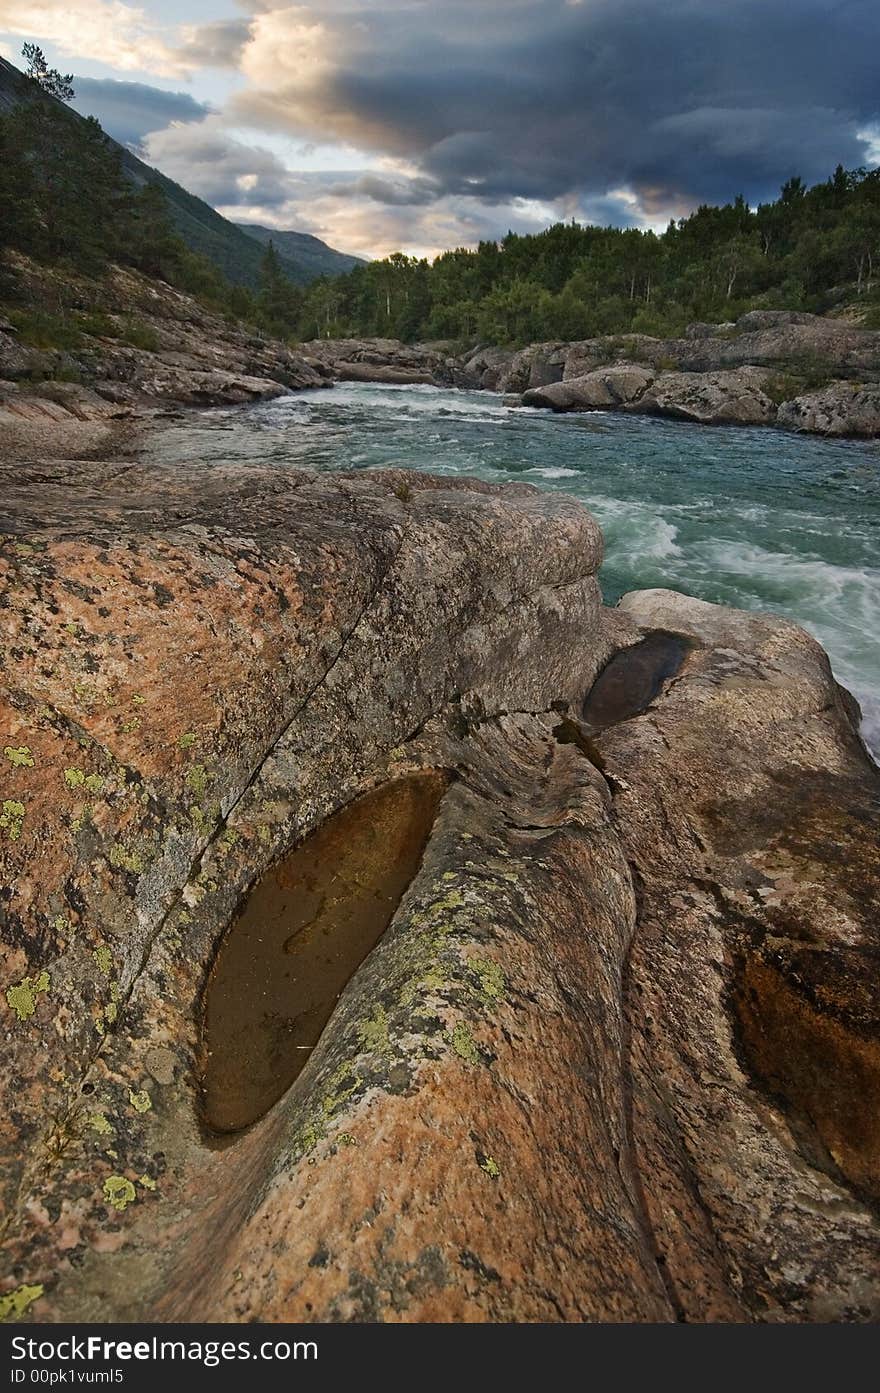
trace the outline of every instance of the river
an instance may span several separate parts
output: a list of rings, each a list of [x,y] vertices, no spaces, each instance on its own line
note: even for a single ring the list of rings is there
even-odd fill
[[[829,651],[836,676],[862,704],[865,738],[880,753],[880,442],[830,441],[759,428],[710,428],[603,412],[565,416],[506,406],[492,393],[345,383],[330,390],[306,391],[255,406],[208,411],[152,435],[142,449],[145,457],[202,458],[206,467],[221,461],[280,462],[322,470],[406,467],[501,482],[514,480],[574,495],[588,506],[603,526],[607,554],[600,578],[609,604],[628,589],[667,586],[707,600],[786,615],[810,630]]]

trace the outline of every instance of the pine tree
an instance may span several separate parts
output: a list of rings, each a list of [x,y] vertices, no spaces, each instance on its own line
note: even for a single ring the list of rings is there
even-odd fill
[[[291,337],[295,332],[302,301],[301,294],[284,272],[274,244],[271,238],[261,261],[258,301],[258,306],[261,322],[269,332],[280,337]]]
[[[65,103],[72,101],[75,96],[72,74],[62,75],[58,70],[49,67],[42,49],[34,43],[24,43],[21,53],[25,60],[27,76],[38,85],[49,95]]]

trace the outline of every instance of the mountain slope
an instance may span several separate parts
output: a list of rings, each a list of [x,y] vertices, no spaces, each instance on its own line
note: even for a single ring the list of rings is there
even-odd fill
[[[260,241],[220,214],[209,205],[157,170],[150,167],[126,148],[108,136],[110,143],[118,152],[126,174],[137,187],[147,182],[157,183],[165,195],[174,225],[187,246],[208,258],[232,283],[257,288],[263,252]],[[343,274],[358,261],[334,251],[318,240],[303,234],[273,234],[284,272],[294,283],[304,285],[321,275]],[[0,57],[0,112],[10,110],[35,90],[18,69]],[[296,239],[301,237],[306,246],[301,255],[295,251]],[[279,238],[294,238],[288,249],[281,246]],[[68,107],[71,120],[84,119]]]
[[[291,231],[281,231],[250,223],[236,223],[237,227],[265,247],[272,240],[276,251],[283,261],[293,261],[307,271],[309,280],[319,277],[346,274],[357,266],[367,264],[365,259],[349,254],[338,252],[313,235]]]

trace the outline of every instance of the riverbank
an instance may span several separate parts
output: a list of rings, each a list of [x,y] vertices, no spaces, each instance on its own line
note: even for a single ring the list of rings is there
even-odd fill
[[[339,380],[448,386],[491,391],[520,404],[561,412],[618,411],[714,425],[774,425],[796,432],[836,437],[873,438],[880,436],[880,333],[847,321],[787,311],[751,311],[732,324],[693,324],[680,339],[658,339],[643,335],[602,336],[590,340],[534,344],[518,350],[484,346],[459,354],[449,345],[408,345],[392,340],[339,340],[304,344],[303,352]]]
[[[799,433],[842,438],[880,439],[880,333],[847,319],[784,311],[751,311],[732,324],[693,324],[676,340],[640,335],[605,336],[573,342],[538,343],[519,349],[446,343],[408,344],[386,338],[309,341],[296,347],[263,336],[160,281],[116,267],[100,281],[79,277],[8,254],[2,268],[9,292],[0,302],[0,449],[6,457],[42,457],[103,449],[135,422],[139,428],[160,411],[258,402],[287,392],[351,382],[477,390],[495,393],[507,403],[570,413],[611,411],[715,425],[776,426]]]

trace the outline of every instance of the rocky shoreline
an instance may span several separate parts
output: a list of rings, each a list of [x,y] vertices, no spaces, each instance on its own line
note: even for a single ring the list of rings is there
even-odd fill
[[[752,311],[732,325],[691,325],[683,339],[658,340],[642,335],[607,336],[581,342],[536,344],[520,350],[481,347],[460,356],[435,345],[405,345],[393,340],[344,340],[305,344],[302,350],[341,381],[396,381],[494,391],[511,403],[563,412],[596,410],[634,412],[703,424],[766,425],[829,436],[867,438],[880,437],[880,332],[797,312]]]
[[[651,590],[604,608],[596,579],[603,539],[588,511],[565,495],[401,471],[323,475],[277,467],[83,462],[1,467],[5,690],[0,699],[3,1122],[0,1168],[3,1226],[2,1315],[36,1321],[868,1321],[880,1318],[880,1095],[876,826],[880,781],[856,733],[857,712],[815,641],[792,623]],[[394,838],[376,837],[358,799],[382,793],[388,810],[430,781],[427,842],[410,888],[395,892],[388,931],[351,979],[307,1064],[250,1113],[242,1131],[212,1132],[204,1019],[217,951],[237,930],[241,907],[344,809],[348,820],[329,866],[316,856],[311,894],[379,891]]]
[[[297,389],[331,387],[335,381],[430,385],[497,392],[510,404],[567,412],[598,410],[645,414],[704,424],[771,426],[828,436],[870,439],[880,436],[880,332],[795,312],[751,312],[732,325],[692,325],[682,339],[662,340],[633,335],[531,345],[520,350],[479,347],[465,352],[450,344],[407,345],[395,340],[315,340],[293,349],[210,312],[190,296],[130,271],[115,268],[103,283],[52,280],[52,273],[19,259],[19,291],[45,303],[55,297],[82,328],[77,347],[47,350],[28,345],[11,319],[0,316],[0,458],[98,457],[118,449],[149,422],[172,410],[251,403]]]

